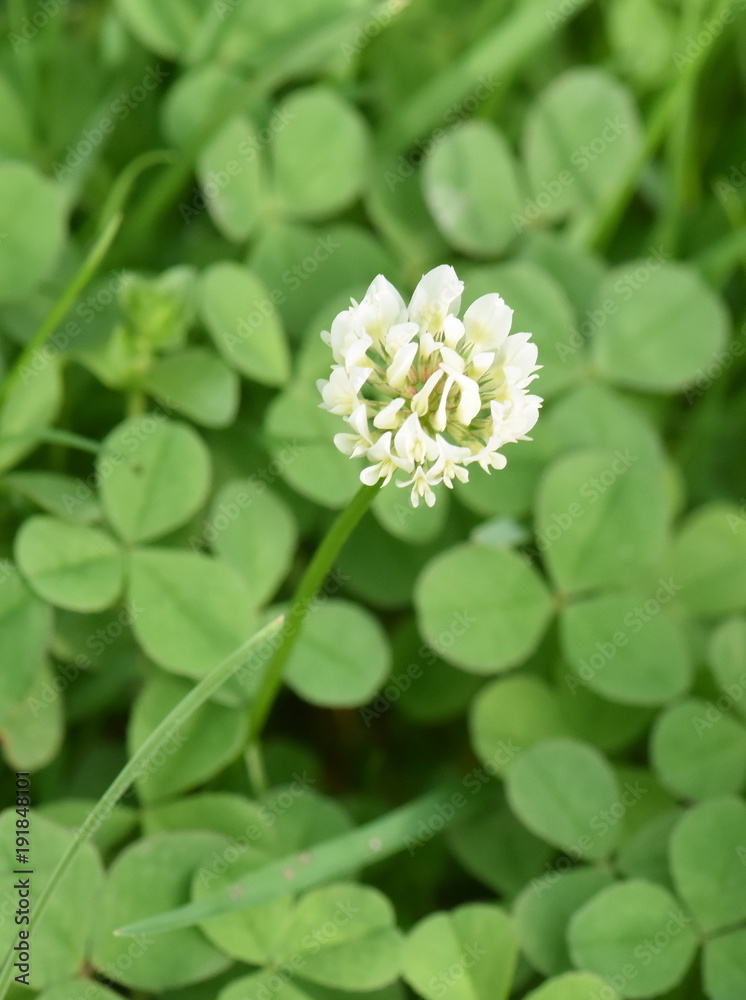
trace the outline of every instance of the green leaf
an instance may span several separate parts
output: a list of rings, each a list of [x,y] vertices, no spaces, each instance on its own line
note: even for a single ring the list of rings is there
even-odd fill
[[[746,990],[746,966],[743,957],[746,952],[746,929],[741,929],[718,937],[705,943],[703,958],[703,982],[707,996],[713,1000],[741,1000]]]
[[[559,660],[558,669],[565,672],[558,676],[557,696],[560,712],[571,735],[590,743],[605,753],[615,753],[637,742],[647,730],[655,713],[654,709],[623,705],[600,697],[584,685],[579,685],[575,674],[567,672],[563,662]]]
[[[307,332],[310,320],[328,308],[334,297],[343,294],[348,301],[350,295],[363,296],[374,275],[381,273],[393,277],[398,271],[397,262],[371,231],[360,226],[341,224],[320,228],[278,221],[268,226],[251,250],[249,264],[267,288],[275,290],[273,298],[289,331],[298,336]],[[326,312],[329,318],[312,333],[313,337],[329,325],[338,310]]]
[[[215,975],[230,964],[230,959],[210,943],[199,930],[189,928],[177,930],[139,946],[136,960],[127,961],[126,956],[132,955],[133,942],[114,935],[114,931],[125,922],[140,919],[187,901],[193,874],[205,857],[225,847],[225,839],[217,835],[196,831],[182,831],[177,834],[166,833],[140,839],[120,853],[109,870],[98,909],[92,952],[94,965],[105,970],[115,982],[130,987],[154,992],[189,984]]]
[[[245,241],[253,232],[260,218],[263,190],[263,173],[260,155],[261,145],[252,121],[243,115],[239,115],[226,122],[205,147],[198,160],[197,173],[206,206],[218,230],[231,241],[239,243]],[[182,217],[189,223],[199,213],[203,199],[194,199],[191,204],[181,204]]]
[[[372,510],[377,520],[393,537],[412,544],[422,544],[437,538],[445,526],[449,510],[449,496],[442,490],[437,502],[432,508],[423,503],[417,508],[413,508],[407,490],[394,489],[381,489],[372,504]]]
[[[290,656],[284,674],[285,681],[299,696],[309,703],[326,707],[354,707],[368,702],[385,680],[390,670],[391,656],[385,634],[375,618],[361,607],[351,602],[335,599],[327,599],[312,611]]]
[[[33,155],[32,151],[34,143],[33,132],[30,121],[30,109],[25,108],[16,90],[4,76],[0,76],[0,154],[10,159],[30,159]],[[12,45],[16,39],[10,39]]]
[[[365,119],[337,93],[328,87],[315,86],[294,91],[282,101],[276,112],[281,125],[276,132],[272,149],[276,188],[282,205],[289,213],[302,218],[319,218],[337,212],[354,201],[361,190],[365,179],[368,144]]]
[[[205,9],[200,0],[166,0],[161,4],[155,5],[145,0],[117,0],[116,4],[118,12],[128,27],[141,43],[160,56],[170,59],[176,59],[183,56],[203,22]]]
[[[636,830],[622,845],[617,856],[618,869],[627,877],[639,878],[660,884],[668,888],[674,888],[670,872],[669,859],[669,843],[672,831],[681,817],[681,809],[672,808],[659,814]]]
[[[97,464],[102,500],[106,514],[118,534],[127,542],[140,542],[153,540],[187,521],[204,503],[210,486],[210,455],[201,439],[190,427],[164,420],[163,416],[154,414],[132,418],[118,425],[105,439],[103,452]]]
[[[606,980],[592,974],[584,972],[570,972],[547,981],[535,990],[526,995],[525,1000],[597,1000],[602,997],[606,1000],[617,1000],[618,994],[611,988]]]
[[[583,352],[569,350],[566,345],[571,342],[577,322],[575,312],[562,287],[553,277],[535,263],[521,260],[507,263],[469,268],[464,272],[465,288],[464,304],[468,304],[484,294],[498,292],[514,312],[511,330],[515,332],[528,331],[538,348],[538,362],[542,367],[532,389],[545,398],[553,396],[576,381],[582,372],[585,361]],[[494,476],[498,482],[501,476]]]
[[[405,980],[427,1000],[448,996],[454,1000],[505,1000],[510,993],[518,951],[518,940],[512,921],[499,907],[481,903],[460,906],[448,913],[434,913],[417,923],[407,937],[404,948],[403,971]]]
[[[271,386],[281,385],[287,380],[290,370],[289,352],[284,333],[275,306],[285,292],[269,291],[249,269],[232,262],[218,262],[211,265],[202,275],[198,289],[201,316],[220,353],[228,364],[252,380]]]
[[[85,997],[85,1000],[119,1000],[121,994],[116,993],[93,980],[87,979],[72,979],[57,983],[39,994],[39,1000],[68,1000],[72,997]]]
[[[142,383],[148,393],[197,423],[209,427],[223,427],[232,423],[238,410],[240,389],[238,376],[210,351],[203,348],[193,347],[154,362]]]
[[[512,217],[519,207],[520,199],[514,160],[507,141],[494,125],[484,120],[474,120],[461,123],[447,132],[440,130],[433,134],[433,142],[422,171],[422,183],[426,202],[438,227],[454,248],[472,256],[493,256],[503,251],[516,237],[516,229]]]
[[[199,680],[243,644],[255,628],[254,610],[250,595],[240,577],[228,566],[216,560],[184,551],[154,548],[132,552],[128,599],[133,612],[133,631],[147,654],[164,669]],[[224,697],[245,699],[257,682],[256,672],[239,671],[221,693]]]
[[[184,726],[174,733],[171,740],[156,757],[149,761],[136,783],[137,793],[143,801],[157,800],[201,784],[220,771],[239,755],[246,740],[248,721],[245,711],[207,702],[196,711]],[[128,744],[130,755],[136,753],[156,727],[193,687],[187,681],[158,672],[147,681],[133,705],[128,726]]]
[[[671,573],[678,586],[682,588],[679,599],[686,608],[695,614],[708,618],[740,611],[746,604],[746,533],[743,529],[743,515],[737,507],[719,503],[700,506],[687,518],[673,542],[665,570]]]
[[[691,925],[692,919],[683,910],[674,896],[661,887],[641,880],[632,880],[608,887],[583,906],[571,920],[568,935],[570,951],[576,965],[610,980],[617,985],[623,996],[632,998],[656,996],[673,987],[682,980],[694,956],[697,942]]]
[[[746,718],[746,640],[746,618],[736,617],[725,622],[712,633],[708,649],[708,659],[712,672],[720,687],[727,695],[733,708]]]
[[[572,964],[566,940],[567,926],[574,913],[601,890],[612,883],[610,874],[599,868],[582,867],[574,870],[564,871],[552,870],[546,876],[532,880],[525,888],[515,902],[514,915],[521,942],[521,948],[533,966],[544,975],[551,976],[572,969]]]
[[[275,1000],[405,1000],[402,988],[396,983],[378,990],[368,991],[337,991],[307,982],[299,975],[291,975],[291,967],[283,966],[280,972],[268,969],[250,974],[234,980],[218,994],[217,1000],[245,1000],[249,998],[270,996]]]
[[[541,679],[526,675],[519,675],[496,680],[485,686],[472,703],[469,718],[470,743],[478,758],[504,776],[522,752],[543,740],[570,735],[554,691]]]
[[[315,387],[305,382],[296,381],[274,399],[267,410],[265,429],[273,445],[272,450],[274,460],[286,482],[297,492],[316,503],[336,509],[346,506],[360,487],[359,474],[363,464],[360,459],[352,460],[337,450],[333,443],[334,435],[342,431],[345,425],[339,417],[319,408],[320,396]]]
[[[58,363],[45,357],[40,360],[39,368],[29,366],[21,370],[20,378],[12,385],[0,409],[0,471],[10,468],[24,456],[35,449],[41,439],[43,431],[54,421],[62,401],[62,387]]]
[[[76,973],[84,961],[88,939],[94,922],[95,906],[101,890],[102,868],[98,853],[88,844],[69,867],[47,909],[31,932],[30,986],[38,990]],[[21,876],[14,874],[19,865],[16,859],[16,822],[25,817],[29,822],[30,857],[32,902],[36,887],[41,888],[48,880],[52,870],[72,839],[72,833],[33,811],[28,817],[18,816],[15,809],[8,809],[0,815],[0,878],[15,906],[20,898],[11,888]],[[4,954],[19,943],[19,930],[24,926],[5,918],[0,924],[0,953]]]
[[[670,842],[670,860],[672,873],[677,890],[692,912],[700,927],[707,933],[728,927],[746,919],[746,846],[743,841],[746,828],[746,803],[734,797],[724,797],[701,803],[687,811],[673,832]]]
[[[111,606],[120,595],[123,579],[123,556],[117,544],[103,531],[82,525],[73,524],[48,516],[34,516],[25,521],[15,540],[15,554],[18,565],[31,586],[42,598],[57,606],[80,612],[99,611]]]
[[[13,706],[28,694],[44,665],[45,652],[51,640],[53,623],[51,609],[29,589],[13,565],[7,561],[0,563],[0,643],[8,662],[13,664],[13,669],[0,669],[0,703],[4,708]]]
[[[616,191],[634,162],[641,148],[642,134],[638,113],[630,92],[618,81],[602,70],[588,67],[570,69],[556,78],[533,104],[526,117],[523,138],[524,156],[533,191],[533,199],[526,204],[522,221],[526,226],[541,218],[551,220],[573,213],[595,214]]]
[[[551,613],[550,596],[540,578],[528,562],[512,552],[465,544],[443,552],[430,562],[418,580],[415,596],[419,625],[425,639],[443,658],[461,668],[482,674],[496,673],[516,665],[533,651],[538,644]]]
[[[256,484],[242,480],[231,480],[216,494],[203,529],[203,535],[215,552],[242,577],[256,606],[260,606],[276,592],[277,588],[288,572],[297,542],[297,527],[291,511],[281,498],[262,483]]]
[[[567,607],[560,616],[561,640],[565,659],[577,678],[574,687],[584,684],[603,697],[625,704],[640,705],[664,704],[683,693],[690,684],[692,667],[691,658],[681,627],[662,609],[675,591],[676,577],[662,582],[653,598],[640,593],[612,593],[580,601]],[[568,686],[573,677],[568,674]]]
[[[645,416],[642,410],[609,386],[598,384],[578,386],[568,392],[543,414],[536,430],[544,434],[542,442],[547,453],[559,456],[570,450],[589,448],[623,452],[627,449],[642,460],[645,466],[663,461],[664,454],[658,433],[650,419]]]
[[[5,159],[0,165],[0,231],[3,235],[0,245],[0,302],[19,300],[38,285],[51,271],[61,251],[65,234],[67,208],[61,186],[45,177],[31,164]]]
[[[658,717],[652,732],[650,752],[653,765],[663,785],[678,797],[689,799],[701,799],[740,791],[746,780],[746,727],[725,714],[713,721],[708,716],[708,703],[692,698],[670,707]]]
[[[50,763],[60,750],[65,732],[64,717],[62,699],[54,688],[55,674],[44,665],[35,675],[24,698],[14,703],[0,699],[0,740],[3,755],[9,766],[18,770],[35,771]],[[53,699],[48,696],[51,690],[54,695]]]
[[[528,831],[506,805],[502,796],[496,797],[482,813],[452,826],[448,833],[448,841],[451,851],[467,872],[497,893],[508,898],[518,893],[537,872],[549,866],[552,850],[548,845]],[[480,767],[473,770],[467,781],[472,795],[484,789],[484,782],[489,780],[489,769]],[[486,796],[482,795],[479,800],[482,804]]]
[[[208,939],[219,949],[234,958],[250,964],[265,965],[270,963],[285,925],[290,916],[292,898],[289,894],[243,911],[228,913],[200,924],[200,928]],[[197,900],[217,890],[228,889],[237,879],[262,867],[269,860],[269,856],[239,841],[225,839],[223,850],[216,851],[195,871],[192,887],[192,899]]]
[[[525,751],[509,770],[506,780],[506,791],[511,808],[526,826],[543,839],[567,852],[573,859],[586,858],[599,859],[607,856],[619,840],[621,829],[616,817],[621,799],[620,789],[615,775],[603,756],[586,744],[570,739],[550,739],[537,744]]]
[[[632,584],[658,564],[665,543],[668,510],[663,487],[663,467],[658,463],[643,460],[629,448],[610,451],[586,450],[573,452],[552,464],[540,484],[536,500],[537,543],[558,586],[565,592],[589,590],[601,586]]]
[[[672,61],[675,57],[675,49],[677,24],[673,12],[654,0],[618,0],[609,7],[607,26],[609,40],[625,74],[646,89],[663,85],[670,75]]]
[[[108,812],[96,829],[91,838],[94,845],[104,854],[121,845],[122,841],[130,837],[137,828],[139,821],[139,811],[132,807],[114,805]],[[74,831],[78,830],[88,816],[95,805],[95,801],[90,799],[67,798],[43,804],[40,808],[40,812],[49,819]]]
[[[395,926],[394,910],[388,899],[376,889],[351,883],[338,883],[308,892],[300,901],[291,915],[274,955],[274,965],[280,965],[300,957],[303,978],[319,984],[345,990],[373,990],[393,982],[399,974],[401,963],[401,934]]]
[[[258,805],[242,795],[225,792],[198,792],[183,798],[167,802],[147,803],[142,813],[142,827],[147,835],[184,829],[201,829],[210,831],[238,841],[241,836],[254,847],[263,846],[260,809]]]
[[[4,477],[4,481],[20,494],[45,511],[63,519],[88,524],[100,520],[101,512],[100,507],[91,489],[79,479],[54,472],[24,470],[11,473]]]
[[[593,311],[603,318],[594,332],[593,349],[594,360],[602,374],[620,385],[655,392],[675,392],[696,381],[703,369],[726,345],[729,323],[725,308],[714,292],[705,285],[698,273],[685,265],[667,261],[659,251],[653,251],[648,258],[632,261],[610,271],[600,287]]]
[[[370,720],[378,719],[395,703],[397,709],[413,722],[431,724],[461,716],[466,710],[473,696],[482,684],[480,678],[466,673],[448,664],[423,645],[414,619],[410,618],[395,633],[392,640],[394,664],[405,667],[392,674],[378,696],[369,707],[360,711],[366,725],[376,724]]]

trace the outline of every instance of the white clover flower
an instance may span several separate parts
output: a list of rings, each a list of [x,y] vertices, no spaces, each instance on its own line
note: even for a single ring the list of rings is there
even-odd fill
[[[509,334],[513,312],[496,292],[480,297],[458,318],[463,286],[452,266],[440,265],[422,277],[407,307],[395,288],[381,274],[374,279],[362,301],[341,312],[321,337],[331,347],[335,363],[329,379],[316,382],[323,400],[319,406],[344,417],[350,432],[335,435],[335,446],[351,457],[365,456],[370,463],[361,473],[361,482],[372,486],[382,479],[384,486],[397,474],[397,487],[411,486],[411,502],[416,508],[421,498],[431,507],[436,499],[433,488],[441,483],[452,489],[454,480],[468,481],[468,466],[475,462],[488,472],[505,467],[506,460],[500,449],[506,444],[524,439],[537,421],[542,400],[527,389],[537,375],[537,350],[528,333]]]

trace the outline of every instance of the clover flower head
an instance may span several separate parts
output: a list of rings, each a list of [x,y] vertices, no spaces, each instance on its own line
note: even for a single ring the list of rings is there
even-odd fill
[[[361,301],[338,314],[322,338],[331,348],[334,361],[329,379],[316,382],[322,397],[321,407],[343,417],[349,431],[335,435],[335,446],[350,457],[366,456],[368,463],[359,476],[364,484],[388,483],[394,476],[399,487],[411,487],[411,502],[416,508],[422,498],[431,507],[436,499],[432,488],[441,483],[452,489],[454,480],[468,481],[470,464],[477,463],[487,472],[505,467],[503,445],[525,439],[538,418],[542,399],[527,389],[537,375],[537,350],[528,333],[509,334],[513,312],[496,292],[477,298],[458,318],[464,284],[451,266],[440,265],[423,276],[407,306],[395,287],[378,274]]]

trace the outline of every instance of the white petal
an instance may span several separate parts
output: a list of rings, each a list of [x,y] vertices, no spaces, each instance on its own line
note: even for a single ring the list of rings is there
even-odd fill
[[[417,334],[419,330],[418,324],[411,322],[405,322],[391,326],[386,333],[384,340],[384,344],[389,353],[393,354],[400,348],[405,345],[410,343]]]
[[[455,377],[460,390],[460,400],[456,412],[456,418],[467,427],[482,409],[482,403],[478,384],[472,379],[466,376],[462,375]]]
[[[390,386],[397,389],[402,388],[406,383],[408,373],[417,354],[418,347],[418,343],[411,343],[403,346],[396,353],[392,362],[389,366],[386,372],[386,380]]]
[[[360,474],[360,480],[366,485],[373,486],[384,474],[382,470],[382,464],[378,462],[378,464],[364,468]]]
[[[376,428],[383,429],[394,429],[399,425],[398,414],[405,402],[404,398],[399,397],[394,399],[383,408],[374,418],[373,423]]]
[[[477,299],[469,306],[464,315],[464,323],[466,331],[467,340],[472,343],[477,351],[494,350],[504,342],[509,333],[513,315],[513,310],[509,308],[501,297],[496,293],[490,293]]]
[[[408,309],[409,318],[434,331],[442,329],[446,316],[451,313],[457,314],[464,285],[451,265],[440,265],[423,276],[417,286],[410,301]]]

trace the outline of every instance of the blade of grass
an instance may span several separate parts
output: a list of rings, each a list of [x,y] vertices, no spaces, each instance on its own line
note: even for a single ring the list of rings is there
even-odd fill
[[[195,925],[232,911],[245,909],[276,898],[290,891],[301,891],[350,873],[362,867],[416,845],[434,834],[433,819],[438,818],[438,832],[457,816],[462,821],[476,811],[479,799],[466,799],[463,780],[454,779],[444,783],[432,791],[374,821],[301,852],[289,855],[243,877],[230,886],[194,902],[118,929],[115,934],[119,936],[135,936],[142,933],[155,935],[176,929]],[[459,808],[455,805],[455,795],[459,795],[465,800]],[[451,814],[444,816],[443,806],[450,805]],[[422,825],[430,835],[426,838],[422,836]]]
[[[118,775],[88,815],[63,854],[48,881],[36,899],[31,922],[26,929],[31,931],[43,913],[57,886],[74,858],[82,847],[107,818],[118,801],[137,778],[148,761],[174,734],[222,685],[258,644],[263,642],[281,626],[282,620],[280,616],[257,633],[242,646],[208,673],[166,717],[155,729]],[[0,971],[0,1000],[5,997],[13,972],[14,953],[12,949],[7,956]]]
[[[634,195],[642,170],[663,141],[669,128],[681,106],[682,98],[693,84],[700,72],[716,41],[721,35],[714,33],[681,72],[679,78],[675,80],[661,96],[653,109],[648,121],[641,151],[618,186],[616,192],[606,201],[603,212],[595,220],[581,219],[569,233],[570,239],[577,244],[602,251],[611,239],[627,205]],[[710,15],[712,21],[723,21],[724,16],[733,5],[733,0],[722,0]]]
[[[485,76],[497,75],[499,84],[504,88],[509,79],[535,50],[549,39],[560,24],[568,23],[589,4],[592,0],[575,0],[567,14],[560,13],[558,0],[530,0],[519,5],[484,39],[466,51],[455,63],[418,91],[392,117],[384,127],[379,146],[383,158],[394,155],[408,148],[442,122],[447,113],[473,90]]]

